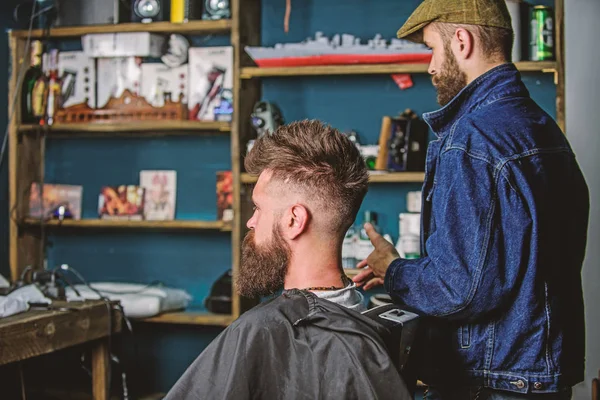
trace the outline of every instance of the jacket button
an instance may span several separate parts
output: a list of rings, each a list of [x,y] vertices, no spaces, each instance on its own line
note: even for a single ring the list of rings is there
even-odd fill
[[[534,385],[534,389],[539,390],[543,389],[543,384],[540,382],[535,382]]]
[[[520,378],[516,383],[516,387],[519,389],[523,389],[525,386],[525,384],[522,379],[521,381]]]

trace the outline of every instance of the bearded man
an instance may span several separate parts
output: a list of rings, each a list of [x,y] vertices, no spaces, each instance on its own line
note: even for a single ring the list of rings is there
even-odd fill
[[[344,274],[341,263],[341,250],[344,234],[355,219],[368,187],[368,176],[365,164],[357,148],[345,135],[316,121],[303,121],[280,127],[275,133],[259,138],[245,160],[246,171],[259,177],[253,192],[254,214],[246,224],[250,230],[243,243],[242,262],[235,284],[239,293],[247,297],[269,296],[284,288],[283,293],[245,313],[215,339],[194,362],[167,395],[167,399],[409,399],[410,395],[386,349],[386,340],[391,334],[384,326],[359,313],[365,309],[362,295]]]
[[[368,225],[367,230],[376,250],[358,267],[370,266],[353,280],[367,288],[382,283],[396,302],[415,309],[430,320],[420,371],[420,379],[430,386],[429,398],[458,399],[567,399],[571,397],[571,388],[584,378],[584,318],[581,272],[585,251],[589,208],[588,189],[569,143],[555,122],[531,99],[518,71],[510,61],[513,38],[510,16],[504,0],[425,0],[398,31],[398,37],[424,43],[434,50],[429,68],[442,110],[423,115],[437,137],[428,147],[423,193],[421,241],[422,257],[415,260],[401,259],[395,249]]]

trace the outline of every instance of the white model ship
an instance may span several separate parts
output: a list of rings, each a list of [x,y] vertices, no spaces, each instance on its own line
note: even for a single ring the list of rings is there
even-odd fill
[[[389,44],[379,33],[365,44],[361,44],[361,39],[349,34],[335,35],[331,40],[321,32],[317,32],[314,39],[309,38],[299,43],[293,43],[277,44],[273,47],[256,47],[246,46],[245,50],[258,66],[263,67],[326,65],[361,64],[410,63],[428,63],[431,58],[431,50],[423,45],[400,39],[392,38]]]

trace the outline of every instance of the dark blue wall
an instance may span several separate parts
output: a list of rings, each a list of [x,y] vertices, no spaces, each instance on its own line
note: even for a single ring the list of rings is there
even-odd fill
[[[215,198],[215,171],[230,168],[229,141],[227,137],[124,139],[89,140],[79,139],[49,141],[47,152],[47,182],[78,184],[84,185],[83,217],[96,217],[97,193],[102,185],[137,184],[140,169],[176,169],[178,173],[177,219],[212,219],[216,217]],[[157,280],[188,290],[194,297],[194,308],[201,309],[203,300],[214,280],[232,264],[229,234],[201,233],[131,233],[109,233],[63,234],[52,236],[48,256],[50,266],[65,262],[80,270],[90,281],[107,280],[145,282]],[[389,76],[309,77],[264,79],[263,98],[278,103],[287,122],[305,118],[321,119],[342,130],[357,130],[363,143],[377,143],[382,115],[395,115],[408,107],[419,113],[436,110],[435,93],[427,75],[413,75],[415,87],[402,92]],[[365,40],[379,33],[390,39],[420,0],[377,0],[308,0],[294,1],[289,34],[283,33],[284,0],[263,0],[262,27],[263,45],[301,40],[319,30],[328,35],[344,32],[355,34]],[[135,383],[147,390],[167,390],[202,349],[220,330],[212,328],[137,324],[135,336],[127,339],[127,359],[135,368]],[[362,208],[379,212],[381,227],[396,239],[398,234],[398,213],[405,211],[406,191],[421,189],[419,184],[373,184]],[[555,90],[551,74],[527,73],[524,79],[533,96],[551,115],[555,115],[554,106]],[[0,176],[0,208],[1,265],[6,267],[6,163]],[[0,122],[5,120],[6,96],[0,96]],[[6,86],[6,71],[0,68],[0,85]],[[6,40],[3,36],[0,48],[6,52]]]

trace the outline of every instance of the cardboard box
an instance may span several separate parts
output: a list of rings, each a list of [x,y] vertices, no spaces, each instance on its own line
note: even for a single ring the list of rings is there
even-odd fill
[[[141,66],[141,94],[153,107],[160,107],[164,106],[164,97],[165,93],[170,93],[172,101],[178,101],[181,97],[183,103],[187,105],[188,95],[188,75],[189,73],[188,64],[173,68],[161,63],[143,63]]]
[[[59,61],[59,75],[61,79],[62,104],[63,108],[86,102],[90,108],[96,108],[96,59],[87,56],[84,52],[74,51],[68,52],[60,52],[58,57]]]
[[[189,48],[189,100],[188,105],[190,112],[188,117],[192,120],[215,121],[231,121],[232,115],[233,60],[233,48],[229,46],[217,47]]]
[[[233,179],[231,171],[219,171],[217,174],[216,190],[217,200],[217,219],[228,222],[233,220]]]
[[[160,57],[163,53],[163,48],[165,44],[166,38],[162,35],[145,32],[133,32],[131,33],[114,33],[90,34],[82,36],[82,44],[83,50],[87,56],[96,58],[107,57],[128,57],[132,56],[143,57]]]
[[[400,213],[399,216],[399,233],[400,237],[405,236],[415,236],[420,237],[420,231],[421,213]]]
[[[133,185],[123,185],[116,187],[103,187],[99,196],[98,214],[101,219],[134,220],[143,220],[145,191],[142,187]]]
[[[134,57],[118,57],[116,58],[104,58],[98,59],[97,66],[97,99],[96,103],[98,108],[103,108],[111,97],[120,97],[126,89],[137,95],[140,95],[141,67],[141,59]]]
[[[176,171],[170,170],[163,171],[161,170],[144,170],[140,172],[140,186],[145,190],[144,213],[145,220],[174,220],[176,203],[177,177]]]

